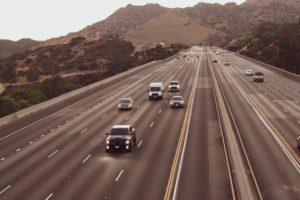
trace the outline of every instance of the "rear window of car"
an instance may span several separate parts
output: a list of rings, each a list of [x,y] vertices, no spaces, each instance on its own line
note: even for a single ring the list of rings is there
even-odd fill
[[[132,102],[128,99],[123,99],[122,98],[121,103],[130,103]]]
[[[111,130],[110,135],[128,135],[129,133],[128,129],[126,128],[114,128],[112,129]]]
[[[261,72],[256,72],[255,75],[262,76],[263,76],[263,73]]]
[[[184,99],[181,97],[172,97],[172,100],[177,100],[178,101]]]
[[[170,82],[170,85],[178,85],[180,83],[176,82]]]

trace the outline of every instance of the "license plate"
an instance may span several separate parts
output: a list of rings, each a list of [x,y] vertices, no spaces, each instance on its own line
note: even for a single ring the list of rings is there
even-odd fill
[[[119,146],[115,146],[115,149],[119,149],[121,147]]]

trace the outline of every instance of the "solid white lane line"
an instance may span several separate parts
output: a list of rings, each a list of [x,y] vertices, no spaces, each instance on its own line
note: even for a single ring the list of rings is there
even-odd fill
[[[44,200],[49,200],[53,195],[53,193],[52,193],[50,194],[49,194],[47,198]]]
[[[138,145],[137,148],[138,148],[142,145],[143,141],[141,140]]]
[[[59,151],[57,150],[56,150],[47,157],[50,158]]]
[[[122,169],[119,174],[115,180],[116,183],[120,178],[124,171],[124,169]]]
[[[80,134],[84,134],[88,129],[87,128],[85,129],[84,130],[80,132]]]
[[[153,121],[150,125],[150,127],[153,127],[154,123]]]
[[[158,113],[160,114],[162,111],[162,109],[160,109]]]
[[[91,157],[91,154],[90,154],[81,162],[84,163]]]
[[[20,148],[15,151],[17,152],[21,151],[21,148]]]
[[[1,161],[3,161],[7,158],[3,157],[2,156]]]
[[[13,186],[11,185],[8,186],[0,192],[0,194],[2,194],[10,188]]]

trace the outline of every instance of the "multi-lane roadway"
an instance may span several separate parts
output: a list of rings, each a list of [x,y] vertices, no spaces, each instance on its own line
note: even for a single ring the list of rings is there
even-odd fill
[[[177,56],[162,62],[158,62],[87,91],[48,108],[12,122],[0,128],[0,199],[92,199],[226,199],[238,199],[243,198],[238,172],[234,167],[235,154],[231,154],[227,135],[220,112],[227,112],[234,131],[232,135],[238,140],[238,148],[242,157],[243,170],[254,193],[252,197],[266,199],[300,199],[300,183],[299,154],[296,149],[295,139],[300,129],[300,84],[269,69],[239,57],[231,53],[218,54],[222,49],[195,47]],[[137,147],[130,153],[105,153],[105,134],[115,124],[130,124],[136,129]],[[165,86],[164,100],[148,101],[147,90],[150,82],[163,82]],[[254,83],[251,78],[243,75],[246,68],[265,72],[265,83]],[[130,111],[119,111],[117,105],[122,97],[131,97],[135,102],[135,108]],[[170,109],[169,100],[172,95],[183,95],[186,106],[182,109]],[[217,78],[226,110],[222,110],[218,104],[215,84],[212,80],[212,73]],[[171,80],[179,80],[181,87],[180,92],[169,93],[166,87]],[[230,66],[223,66],[224,61],[230,61]]]

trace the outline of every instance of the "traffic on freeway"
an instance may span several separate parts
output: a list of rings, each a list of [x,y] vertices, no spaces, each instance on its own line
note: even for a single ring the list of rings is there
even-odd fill
[[[270,67],[244,58],[238,55],[220,48],[195,46],[163,61],[158,61],[120,76],[96,87],[73,96],[45,109],[31,114],[0,127],[0,199],[10,200],[21,199],[71,199],[126,199],[130,200],[179,199],[279,199],[300,199],[300,163],[297,137],[300,133],[300,77],[289,78],[292,74],[283,75]]]

